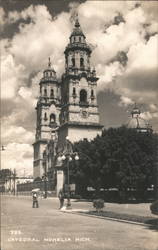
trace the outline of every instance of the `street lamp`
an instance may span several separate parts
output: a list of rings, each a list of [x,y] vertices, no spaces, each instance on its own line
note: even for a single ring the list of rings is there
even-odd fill
[[[73,159],[77,161],[78,159],[79,161],[79,157],[77,152],[73,152],[72,146],[71,142],[70,142],[68,137],[66,137],[66,140],[63,154],[58,157],[58,160],[61,161],[66,161],[67,175],[67,206],[66,204],[67,209],[70,209],[71,208],[70,193],[70,170],[69,161],[70,163]]]

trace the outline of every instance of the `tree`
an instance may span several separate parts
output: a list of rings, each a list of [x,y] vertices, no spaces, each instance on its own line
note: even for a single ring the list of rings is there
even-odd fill
[[[43,180],[39,177],[36,177],[34,180],[34,182],[41,182]]]
[[[88,185],[96,189],[97,192],[99,192],[100,188],[118,188],[118,189],[124,198],[128,189],[136,189],[137,193],[137,197],[144,197],[147,189],[149,187],[153,184],[155,154],[155,150],[157,141],[154,134],[140,133],[133,129],[130,129],[124,126],[117,128],[109,128],[108,130],[104,130],[101,136],[97,136],[95,139],[90,142],[86,140],[80,141],[74,144],[74,150],[78,152],[80,159],[78,164],[73,164],[72,168],[71,175],[77,185],[81,187],[79,189],[87,190],[86,189]]]
[[[1,169],[0,172],[0,180],[3,181],[7,180],[12,174],[13,176],[13,172],[9,169]]]

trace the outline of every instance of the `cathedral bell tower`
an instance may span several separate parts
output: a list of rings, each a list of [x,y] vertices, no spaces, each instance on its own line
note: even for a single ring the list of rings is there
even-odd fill
[[[96,71],[91,69],[90,63],[90,59],[92,51],[88,44],[86,42],[86,38],[81,29],[78,19],[76,19],[75,24],[73,31],[70,36],[70,41],[66,48],[64,52],[65,56],[65,72],[62,77],[61,88],[61,112],[60,117],[59,140],[59,145],[64,143],[65,137],[68,136],[71,142],[86,138],[92,140],[97,134],[101,134],[102,127],[99,123],[99,117],[97,101],[96,93],[97,83],[98,79],[96,75]]]
[[[42,79],[41,79],[39,84],[40,86],[40,93],[37,104],[36,109],[37,115],[36,128],[35,143],[33,144],[34,150],[34,162],[33,166],[34,178],[38,177],[42,177],[44,171],[43,166],[43,153],[46,147],[46,146],[51,139],[51,134],[56,128],[59,124],[60,102],[60,87],[59,83],[57,79],[55,70],[53,69],[51,65],[50,58],[49,59],[48,66],[46,70],[44,70]]]

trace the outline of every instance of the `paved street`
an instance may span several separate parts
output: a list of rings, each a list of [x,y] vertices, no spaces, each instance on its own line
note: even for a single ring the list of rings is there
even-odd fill
[[[33,209],[31,197],[20,197],[6,196],[1,198],[2,216],[1,214],[2,224],[2,250],[47,250],[51,249],[60,250],[64,250],[68,249],[73,250],[149,250],[158,250],[158,232],[155,230],[149,227],[111,221],[104,219],[90,217],[68,213],[64,213],[58,210],[58,201],[56,198],[52,199],[39,199],[40,207],[37,209]],[[79,208],[80,204],[76,202],[73,202],[72,207]],[[92,205],[87,203],[85,206],[83,203],[83,208]]]

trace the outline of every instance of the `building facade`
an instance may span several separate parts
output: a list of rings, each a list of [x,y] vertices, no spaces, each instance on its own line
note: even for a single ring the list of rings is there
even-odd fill
[[[71,142],[79,141],[85,138],[90,140],[97,136],[97,134],[101,134],[102,128],[99,121],[99,116],[96,93],[98,77],[97,78],[95,69],[92,69],[90,59],[92,51],[86,41],[86,38],[77,19],[76,19],[74,27],[69,39],[70,39],[69,43],[66,47],[64,52],[65,56],[65,70],[60,81],[57,78],[56,73],[51,65],[50,58],[47,69],[43,71],[43,76],[39,84],[40,86],[40,96],[39,96],[36,108],[37,115],[35,143],[33,144],[34,148],[34,178],[42,177],[44,172],[45,172],[43,162],[43,154],[47,146],[48,153],[48,158],[57,151],[54,150],[57,146],[59,149],[63,147],[67,136]],[[48,159],[48,164],[48,168],[52,168],[52,162],[54,161]]]

